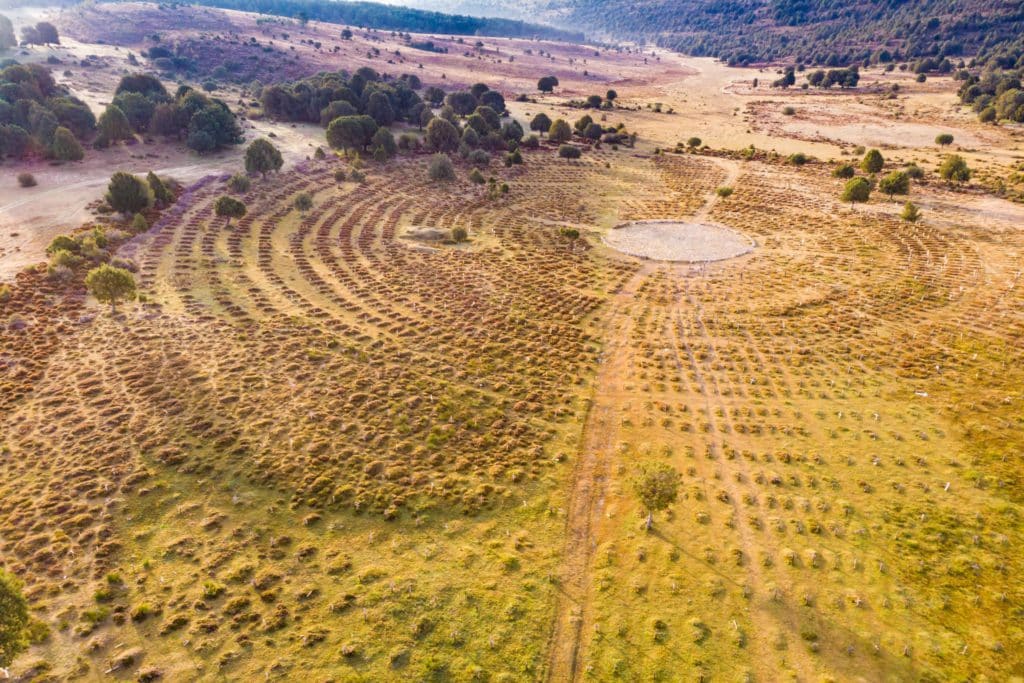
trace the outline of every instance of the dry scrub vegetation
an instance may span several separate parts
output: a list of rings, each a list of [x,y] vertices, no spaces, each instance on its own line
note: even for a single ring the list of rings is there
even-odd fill
[[[524,165],[487,170],[509,193],[488,195],[459,163],[452,183],[430,182],[426,154],[364,165],[362,178],[339,156],[291,164],[315,148],[300,129],[284,171],[234,194],[248,210],[230,223],[214,213],[229,176],[207,176],[117,253],[134,264],[143,301],[115,316],[37,270],[23,272],[0,296],[0,549],[3,566],[23,579],[36,624],[33,645],[13,670],[43,680],[575,680],[1005,680],[1021,674],[1021,448],[1024,335],[1021,210],[976,188],[947,188],[930,173],[936,150],[886,150],[890,170],[919,159],[929,175],[910,190],[923,218],[909,224],[880,192],[854,209],[841,204],[832,163],[787,164],[787,154],[838,155],[856,132],[823,130],[836,111],[860,111],[844,100],[765,124],[767,103],[745,108],[723,67],[700,61],[701,74],[674,60],[657,84],[640,56],[566,49],[551,68],[569,87],[535,101],[512,103],[512,91],[533,91],[537,70],[556,61],[537,52],[511,62],[489,43],[481,53],[420,54],[426,77],[469,84],[490,68],[521,121],[540,111],[577,119],[565,98],[616,86],[623,92],[610,118],[641,134],[637,149],[586,148],[579,160],[559,159],[554,145],[523,152]],[[711,265],[632,260],[604,246],[602,235],[623,222],[672,219],[725,225],[757,241],[752,253]],[[646,530],[631,484],[640,464],[670,464],[683,478],[678,500]],[[313,23],[282,40],[281,68],[338,63],[308,40],[329,29]],[[401,43],[392,36],[359,32],[341,53],[353,66],[376,65]],[[235,14],[226,55],[282,29]],[[120,27],[125,45],[144,45],[156,8],[132,5],[141,25]],[[88,38],[107,8],[71,11],[73,35]],[[214,11],[189,9],[197,30],[219,35]],[[973,167],[1008,134],[966,152]],[[928,125],[952,131],[940,101]],[[699,133],[713,148],[676,143]],[[466,241],[406,239],[459,233]],[[812,94],[774,94],[802,106]],[[901,136],[888,117],[885,140]],[[780,155],[763,151],[778,134]]]

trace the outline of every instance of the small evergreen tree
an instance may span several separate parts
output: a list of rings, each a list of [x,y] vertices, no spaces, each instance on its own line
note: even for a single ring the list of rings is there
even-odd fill
[[[131,126],[127,118],[120,108],[111,104],[106,109],[100,117],[97,124],[98,131],[96,141],[96,146],[105,147],[130,138],[132,134]]]
[[[899,171],[893,171],[879,180],[879,190],[888,195],[891,201],[894,195],[905,195],[909,192],[910,186],[910,178],[905,172]]]
[[[126,215],[138,213],[149,206],[152,199],[149,187],[141,180],[132,174],[124,172],[116,172],[111,178],[106,196],[106,201],[114,210]]]
[[[0,568],[0,666],[5,668],[11,665],[16,657],[28,647],[27,630],[29,622],[29,614],[27,601],[21,591],[21,583],[13,576]]]
[[[216,200],[214,207],[215,215],[227,219],[226,225],[229,226],[232,218],[240,218],[244,217],[247,211],[246,205],[241,201],[227,195],[223,195]]]
[[[853,204],[859,202],[867,202],[869,198],[871,190],[870,183],[864,177],[857,177],[848,181],[844,187],[841,197],[842,201],[847,201]]]
[[[84,158],[84,152],[82,147],[72,132],[66,127],[60,126],[55,130],[53,142],[51,146],[51,150],[54,158],[63,161],[77,161]]]
[[[564,143],[571,139],[572,135],[572,130],[567,121],[560,118],[553,121],[548,131],[548,136],[551,141],[558,143]]]
[[[154,172],[150,171],[147,175],[146,181],[152,193],[155,202],[158,207],[166,207],[173,203],[174,197],[171,191],[166,185]]]
[[[653,514],[670,506],[677,499],[681,476],[675,469],[664,463],[642,467],[633,484],[634,492],[646,512],[645,529],[650,530],[653,525]]]
[[[884,165],[884,158],[878,149],[870,149],[865,155],[861,163],[861,167],[864,172],[872,174],[880,172]]]
[[[258,138],[251,143],[245,152],[245,169],[248,174],[259,173],[265,178],[268,172],[280,170],[283,164],[283,159],[279,150],[268,140],[264,138]]]
[[[542,136],[550,129],[552,121],[545,113],[541,112],[536,115],[531,121],[530,126],[530,130],[537,132]]]
[[[134,297],[136,286],[132,274],[127,270],[106,264],[102,264],[98,267],[89,271],[85,279],[85,285],[93,296],[101,303],[110,303],[112,313],[116,312],[116,305],[119,300],[127,300]]]

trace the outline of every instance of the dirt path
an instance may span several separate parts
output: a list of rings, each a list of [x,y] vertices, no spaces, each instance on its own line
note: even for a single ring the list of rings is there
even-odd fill
[[[574,682],[585,668],[586,631],[593,627],[591,561],[596,545],[594,528],[603,510],[608,481],[609,462],[614,451],[622,407],[627,393],[624,385],[634,350],[632,335],[635,323],[631,313],[641,284],[662,265],[654,261],[644,261],[640,269],[613,296],[604,334],[605,346],[593,387],[592,403],[586,419],[568,505],[566,546],[564,550],[554,624],[550,642],[547,681]],[[741,173],[740,165],[735,161],[715,159],[727,174],[724,185],[733,185]],[[704,204],[691,220],[705,221],[720,199],[713,189]],[[681,316],[688,301],[680,297],[673,308],[673,317]],[[666,334],[675,342],[673,329]]]
[[[633,322],[628,310],[634,305],[639,285],[657,268],[653,262],[646,262],[613,297],[605,331],[605,344],[593,390],[592,404],[587,416],[568,505],[566,546],[564,550],[556,612],[549,653],[547,680],[562,682],[575,681],[582,669],[585,639],[581,636],[592,623],[592,612],[589,607],[592,598],[591,559],[595,546],[593,528],[602,513],[608,480],[608,464],[616,442],[623,384],[632,351],[631,338]]]

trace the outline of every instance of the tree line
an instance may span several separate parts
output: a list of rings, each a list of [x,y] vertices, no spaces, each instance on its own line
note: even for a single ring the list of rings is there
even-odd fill
[[[421,33],[439,33],[451,35],[468,35],[534,38],[574,42],[582,42],[584,33],[502,18],[487,18],[456,15],[372,2],[334,2],[327,0],[199,0],[199,4],[219,8],[266,14],[364,27]]]

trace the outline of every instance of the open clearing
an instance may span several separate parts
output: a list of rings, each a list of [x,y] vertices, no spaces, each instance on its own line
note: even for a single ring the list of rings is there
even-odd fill
[[[750,253],[754,247],[753,242],[735,231],[725,227],[704,223],[688,223],[669,220],[659,221],[638,221],[619,226],[606,234],[605,243],[622,253],[655,260],[685,262],[707,262],[723,260]]]
[[[582,115],[565,100],[615,87],[619,108],[600,114],[641,134],[637,148],[587,147],[579,161],[559,159],[552,145],[525,152],[523,166],[487,168],[510,192],[489,199],[460,164],[456,182],[431,183],[423,154],[365,164],[365,183],[336,180],[348,159],[306,159],[323,140],[320,128],[249,121],[247,135],[275,130],[286,167],[241,195],[249,212],[228,224],[213,208],[241,151],[201,159],[147,142],[48,170],[31,192],[3,186],[4,232],[35,217],[1,257],[10,277],[100,193],[113,162],[195,181],[158,223],[122,248],[147,299],[118,316],[45,280],[2,305],[19,320],[0,334],[0,558],[25,581],[32,608],[51,634],[18,660],[12,672],[52,680],[135,680],[155,670],[166,680],[817,681],[1020,680],[1024,666],[1021,448],[1024,443],[1024,206],[927,178],[910,191],[924,215],[917,224],[899,220],[900,204],[876,193],[865,206],[842,205],[829,159],[854,161],[851,138],[811,127],[840,111],[844,130],[882,130],[890,168],[914,159],[929,171],[941,154],[921,136],[903,139],[895,107],[929,109],[918,121],[972,141],[964,155],[984,173],[999,173],[1021,148],[1018,130],[983,128],[950,108],[949,82],[907,83],[895,104],[869,92],[820,95],[752,88],[757,73],[659,52],[642,56],[551,44],[552,59],[423,54],[424,82],[485,80],[503,90],[515,117]],[[669,463],[683,476],[679,499],[648,534],[630,485],[640,463]],[[366,46],[393,52],[394,36],[359,32],[342,54],[319,53],[303,41],[338,32],[313,21],[288,39],[318,68],[382,67]],[[253,16],[182,7],[203,31],[265,36]],[[83,46],[111,6],[62,11]],[[559,93],[513,103],[551,63],[563,82]],[[125,46],[137,46],[152,14],[121,27]],[[486,39],[488,51],[522,51],[533,42]],[[108,92],[124,65],[115,62],[99,76]],[[461,226],[470,237],[463,245],[435,239]],[[638,230],[640,242],[648,261],[624,255]],[[796,150],[819,157],[802,167],[784,162]],[[303,191],[314,199],[308,212],[292,208]],[[793,129],[780,112],[785,103],[798,110]],[[871,71],[865,82],[910,78]],[[694,135],[711,149],[676,147]]]

